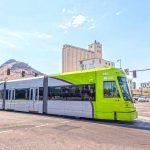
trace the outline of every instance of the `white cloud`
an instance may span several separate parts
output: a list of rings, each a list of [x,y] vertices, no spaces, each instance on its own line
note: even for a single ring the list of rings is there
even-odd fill
[[[87,30],[91,30],[95,28],[96,28],[96,24],[94,19],[88,16],[80,14],[79,12],[78,14],[78,11],[76,7],[68,8],[64,8],[66,7],[62,8],[62,13],[65,13],[65,17],[66,19],[66,15],[70,17],[70,19],[69,20],[65,22],[60,24],[59,27],[60,28],[64,31],[65,34],[69,32],[69,30],[73,29],[74,28],[78,28],[82,26],[84,26]],[[71,18],[70,16],[71,14]]]
[[[88,30],[92,30],[92,29],[96,28],[96,24],[94,19],[93,18],[89,18],[88,21],[88,26],[89,24]]]
[[[66,8],[62,8],[62,13],[65,13],[66,12]]]
[[[64,8],[66,7],[62,8],[61,12],[63,13],[72,14],[72,15],[76,13],[77,11],[77,9],[75,7],[71,8]]]
[[[79,14],[75,16],[72,16],[70,20],[67,22],[63,24],[60,24],[59,27],[60,28],[64,30],[64,33],[68,33],[68,30],[72,28],[78,28],[83,25],[88,26],[87,29],[90,30],[94,29],[96,27],[95,22],[95,20],[94,19],[87,16],[86,16]]]
[[[42,32],[26,32],[12,31],[6,28],[0,28],[0,46],[6,48],[20,48],[24,45],[27,44],[28,46],[30,42],[31,43],[32,40],[50,40],[52,36],[50,34]]]
[[[95,28],[97,26],[93,24],[94,25],[89,26],[88,29],[89,30],[91,30]]]
[[[30,39],[50,39],[52,36],[49,34],[41,32],[18,32],[18,36],[19,35],[22,37]]]
[[[8,30],[10,29],[5,28],[1,28],[0,31],[0,35],[4,37],[8,37],[12,38],[11,37],[20,39],[31,38],[29,39],[33,38],[46,39],[48,39],[52,37],[50,34],[42,32],[26,32],[12,31]]]
[[[114,14],[118,16],[122,14],[122,11],[118,11]]]
[[[45,33],[41,33],[37,32],[36,35],[37,33],[36,37],[40,39],[50,39],[52,36],[49,34]]]
[[[78,27],[82,25],[82,23],[83,25],[86,20],[86,17],[82,15],[76,15],[78,16],[73,16],[72,19],[72,26],[74,27]]]
[[[69,14],[73,14],[72,15],[76,13],[77,13],[77,9],[74,7],[75,8],[67,9],[67,13]]]
[[[68,34],[68,30],[66,30],[65,29],[64,34]]]
[[[67,23],[60,25],[59,26],[61,29],[66,30],[72,26],[71,22],[67,22]]]
[[[19,44],[17,45],[13,42],[8,41],[1,39],[0,40],[0,44],[4,46],[4,47],[15,48],[19,48]]]

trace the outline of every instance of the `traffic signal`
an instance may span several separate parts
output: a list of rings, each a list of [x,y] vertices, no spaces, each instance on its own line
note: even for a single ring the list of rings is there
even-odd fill
[[[37,75],[39,74],[35,73],[35,77],[39,76]]]
[[[7,75],[10,75],[10,69],[7,69]]]
[[[133,78],[136,78],[137,77],[136,70],[134,70],[133,73]]]
[[[22,77],[25,77],[25,71],[22,71]]]

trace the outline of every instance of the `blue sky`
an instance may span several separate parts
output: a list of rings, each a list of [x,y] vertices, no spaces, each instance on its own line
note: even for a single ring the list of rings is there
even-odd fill
[[[117,59],[122,59],[122,68],[129,68],[130,70],[139,69],[150,68],[150,8],[149,10],[150,2],[149,0],[138,1],[134,0],[68,0],[63,1],[59,0],[17,0],[0,0],[0,64],[11,58],[28,63],[36,69],[48,74],[61,72],[61,49],[64,44],[70,44],[85,48],[95,40],[101,42],[103,46],[103,58],[116,62],[116,67],[118,67]],[[143,73],[138,73],[138,81],[150,81],[150,71]]]

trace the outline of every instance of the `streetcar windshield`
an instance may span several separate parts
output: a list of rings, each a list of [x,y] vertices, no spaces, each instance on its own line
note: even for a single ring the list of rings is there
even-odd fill
[[[132,101],[131,95],[128,87],[127,81],[125,77],[118,77],[118,81],[121,89],[124,100],[127,100]]]

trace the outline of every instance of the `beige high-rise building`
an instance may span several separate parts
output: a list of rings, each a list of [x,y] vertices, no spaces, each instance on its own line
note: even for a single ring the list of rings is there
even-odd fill
[[[88,49],[84,49],[79,47],[74,46],[65,44],[63,47],[62,52],[62,72],[68,72],[80,70],[95,68],[100,67],[98,68],[109,67],[113,67],[115,66],[114,62],[108,61],[103,59],[102,56],[102,44],[100,44],[100,42],[95,41],[95,42],[89,45],[88,44]]]

